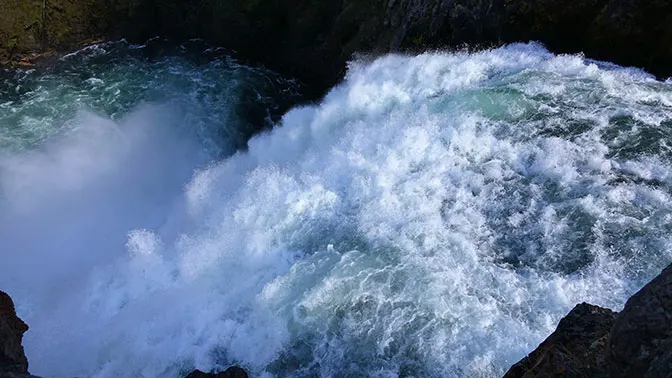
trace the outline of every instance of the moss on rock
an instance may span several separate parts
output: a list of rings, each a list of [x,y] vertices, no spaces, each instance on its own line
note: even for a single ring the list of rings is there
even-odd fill
[[[149,4],[149,1],[141,0],[5,0],[0,3],[0,60],[10,59],[12,55],[20,55],[52,48],[63,49],[68,49],[98,38],[111,35],[133,34],[132,30],[140,29],[142,24],[138,23],[136,27],[126,28],[134,16],[133,11],[138,9],[141,4]]]
[[[42,18],[42,0],[5,0],[0,3],[0,60],[8,59],[13,53],[23,53],[40,47],[41,22]]]

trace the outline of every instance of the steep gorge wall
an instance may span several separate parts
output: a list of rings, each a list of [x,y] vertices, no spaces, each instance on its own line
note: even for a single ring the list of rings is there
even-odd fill
[[[590,57],[643,68],[664,78],[672,74],[672,1],[666,0],[406,0],[13,0],[3,0],[0,4],[0,58],[41,48],[70,48],[88,40],[103,37],[124,37],[135,40],[161,35],[178,39],[198,37],[239,51],[242,56],[264,63],[277,70],[297,76],[315,87],[326,88],[341,78],[345,62],[356,52],[380,52],[468,46],[488,46],[517,41],[539,40],[556,52],[584,52]]]
[[[90,40],[106,36],[129,34],[140,35],[146,33],[141,24],[134,26],[130,24],[135,15],[134,12],[150,3],[143,0],[1,0],[0,5],[0,60],[9,59],[12,55],[50,49],[68,49]]]
[[[510,42],[539,40],[555,52],[570,53],[584,52],[589,57],[643,68],[657,75],[666,77],[672,74],[672,1],[666,0],[333,0],[250,0],[246,1],[200,0],[196,1],[164,0],[150,7],[155,13],[150,17],[158,22],[154,27],[158,33],[175,37],[202,37],[238,50],[245,56],[264,62],[283,72],[289,72],[319,86],[328,87],[340,78],[344,70],[344,63],[356,52],[418,51],[429,48],[449,48],[467,46],[494,46]]]

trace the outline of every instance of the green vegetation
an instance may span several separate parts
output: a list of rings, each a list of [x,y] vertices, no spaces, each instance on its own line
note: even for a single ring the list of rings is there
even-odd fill
[[[15,37],[10,38],[6,44],[8,50],[12,51],[13,50],[16,48],[18,41],[18,37],[15,36]]]

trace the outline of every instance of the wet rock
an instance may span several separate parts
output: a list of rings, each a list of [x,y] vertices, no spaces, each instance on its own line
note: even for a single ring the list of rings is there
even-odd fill
[[[655,378],[672,376],[672,305],[672,264],[657,277],[629,299],[626,304],[623,311],[619,314],[611,331],[609,346],[609,371],[612,377],[642,377]]]
[[[548,337],[539,347],[511,368],[504,377],[509,378],[562,377],[566,378],[579,377],[605,377],[604,364],[606,353],[606,348],[609,332],[615,321],[616,313],[611,310],[583,303],[578,305],[565,317],[561,320],[555,332]]]
[[[231,366],[226,371],[218,373],[205,373],[199,370],[195,370],[184,378],[249,378],[245,370],[237,366]]]
[[[0,291],[0,377],[10,376],[10,374],[28,374],[28,362],[21,343],[22,343],[23,334],[28,330],[28,326],[19,318],[17,317],[13,301],[7,293]]]
[[[591,378],[627,378],[631,377],[652,378],[672,378],[672,264],[657,277],[629,299],[622,312],[618,314],[606,309],[584,303],[576,306],[566,317],[561,320],[556,331],[535,350],[515,365],[506,373],[505,378],[532,378],[536,377]]]

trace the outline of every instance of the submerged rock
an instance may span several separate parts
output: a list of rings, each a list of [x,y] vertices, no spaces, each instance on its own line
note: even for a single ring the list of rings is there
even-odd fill
[[[21,376],[28,374],[28,362],[22,346],[22,341],[23,335],[29,328],[16,314],[13,301],[7,293],[0,291],[0,377]]]
[[[597,377],[622,378],[631,377],[654,378],[672,378],[672,264],[657,277],[629,299],[621,313],[617,314],[613,311],[584,303],[577,305],[566,317],[561,320],[555,332],[550,336],[535,350],[516,364],[505,374],[504,378],[532,378],[537,377],[590,378]]]
[[[231,366],[226,371],[218,373],[205,373],[199,370],[195,370],[184,378],[249,378],[245,370],[237,366]]]

